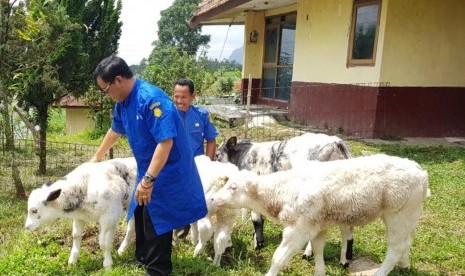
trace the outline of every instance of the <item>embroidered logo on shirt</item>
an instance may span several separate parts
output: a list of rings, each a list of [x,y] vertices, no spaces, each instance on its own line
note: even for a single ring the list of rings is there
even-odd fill
[[[157,117],[157,118],[161,116],[162,114],[162,112],[160,108],[155,108],[153,112],[155,117]]]
[[[201,125],[199,123],[195,123],[195,127],[199,127]]]
[[[155,108],[156,107],[160,106],[160,102],[155,102],[157,103],[154,103],[149,107],[151,110]]]

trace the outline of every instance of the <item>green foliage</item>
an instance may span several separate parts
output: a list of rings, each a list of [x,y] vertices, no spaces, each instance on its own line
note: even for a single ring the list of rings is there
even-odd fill
[[[103,133],[103,134],[107,132],[111,125],[111,119],[115,102],[109,97],[103,96],[100,92],[98,87],[93,85],[89,90],[81,99],[89,108],[89,115],[92,119],[94,123],[94,130],[97,135]]]
[[[424,213],[417,228],[411,252],[412,269],[395,269],[390,275],[396,276],[407,275],[427,275],[436,276],[465,274],[465,262],[462,255],[465,250],[465,211],[463,181],[465,173],[465,147],[419,146],[411,146],[395,144],[378,145],[352,140],[348,141],[354,156],[380,152],[409,158],[418,162],[428,171],[430,188],[433,195],[425,203]],[[133,245],[121,258],[114,253],[114,268],[110,271],[105,271],[102,267],[102,256],[98,244],[98,227],[92,224],[86,228],[81,249],[81,257],[75,266],[66,266],[71,244],[71,220],[60,220],[33,233],[22,230],[26,214],[26,200],[12,200],[10,185],[5,180],[6,186],[0,192],[0,275],[142,275],[144,270],[136,266]],[[273,253],[281,239],[281,227],[267,221],[265,229],[266,247],[257,253],[253,248],[252,239],[252,225],[249,220],[243,221],[238,219],[232,235],[232,247],[226,251],[222,259],[221,267],[212,266],[213,247],[210,243],[203,254],[193,258],[194,247],[188,242],[182,242],[173,249],[173,275],[212,275],[216,276],[237,275],[263,275],[269,267]],[[366,226],[355,228],[354,259],[366,258],[379,263],[385,258],[386,244],[382,222],[377,222]],[[338,229],[331,229],[328,234],[325,252],[327,275],[349,275],[347,271],[339,266],[340,234]],[[312,275],[315,261],[302,261],[299,252],[291,260],[290,264],[285,268],[284,275]],[[299,134],[285,128],[272,130],[273,135],[279,135],[279,139]],[[118,246],[124,234],[124,223],[118,226],[118,236],[115,247]],[[261,130],[254,130],[253,139],[264,136]],[[56,177],[63,176],[63,170],[56,170]],[[0,166],[0,177],[4,175],[4,168]],[[57,157],[64,153],[54,152]],[[275,139],[270,136],[268,140]]]
[[[234,93],[238,92],[236,86],[235,88],[236,83],[240,82],[241,78],[241,73],[236,68],[230,71],[226,71],[228,67],[222,67],[212,73],[213,78],[214,82],[208,87],[205,94],[208,95],[230,95]]]
[[[9,86],[15,93],[10,96],[19,95],[21,106],[27,110],[33,108],[35,120],[40,126],[40,140],[46,140],[49,105],[57,102],[70,93],[77,97],[87,90],[91,81],[89,76],[98,61],[105,56],[115,52],[120,34],[121,25],[118,21],[121,8],[120,2],[102,0],[84,1],[30,0],[19,3],[25,7],[17,15],[24,24],[18,24],[14,31],[18,36],[23,49],[18,56],[16,72],[13,83]],[[39,153],[40,158],[39,171],[45,173],[46,150],[41,142]]]
[[[66,134],[65,133],[66,129],[66,115],[64,110],[60,108],[54,108],[49,110],[48,125],[48,129],[49,133],[54,133],[60,135]]]
[[[179,52],[174,46],[169,48],[160,48],[152,55],[151,60],[142,77],[151,83],[156,85],[169,94],[171,94],[175,81],[180,78],[186,78],[190,79],[194,82],[196,93],[200,93],[209,85],[208,80],[206,77],[206,71],[204,68],[204,59],[197,60],[194,56],[190,55],[185,52]]]
[[[180,52],[184,52],[190,55],[195,55],[201,46],[206,46],[210,40],[210,35],[201,35],[201,26],[191,29],[187,23],[192,16],[193,12],[200,0],[175,0],[171,7],[161,12],[161,17],[158,23],[158,40],[155,46],[155,50],[158,48],[173,47]],[[151,61],[150,64],[154,64]]]
[[[196,89],[195,93],[202,94],[202,91],[212,83],[206,76],[205,63],[206,59],[202,58],[196,59],[196,53],[200,47],[209,44],[210,36],[201,34],[201,27],[190,29],[187,22],[192,16],[192,12],[197,6],[199,0],[175,0],[172,6],[161,12],[161,18],[158,23],[158,40],[154,42],[154,47],[147,63],[140,66],[146,66],[142,77],[148,81],[156,85],[169,94],[171,94],[175,81],[180,78],[186,78],[190,79],[194,82]]]
[[[144,58],[143,58],[139,64],[140,65],[131,65],[129,66],[131,70],[136,77],[141,76],[142,74],[145,70],[148,64],[148,60]]]
[[[221,62],[217,59],[208,59],[206,62],[206,69],[209,71],[213,72],[218,70],[229,71],[236,71],[240,73],[239,77],[241,77],[241,75],[242,65],[234,61],[230,61],[224,58]]]

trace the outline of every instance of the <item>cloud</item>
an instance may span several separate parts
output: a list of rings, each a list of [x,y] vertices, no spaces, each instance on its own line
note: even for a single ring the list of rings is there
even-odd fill
[[[126,60],[127,64],[139,64],[142,59],[148,57],[152,49],[152,44],[157,38],[157,31],[158,27],[157,23],[160,18],[160,12],[171,6],[174,0],[165,0],[161,1],[149,0],[123,0],[120,18],[123,24],[121,37],[119,41],[119,45],[118,52],[119,56]]]
[[[153,48],[152,44],[157,38],[158,22],[160,18],[160,12],[170,7],[175,0],[165,0],[161,1],[151,0],[122,0],[122,9],[120,19],[123,23],[121,37],[119,41],[118,53],[129,65],[138,64],[144,58],[148,58]],[[226,26],[202,26],[202,33],[211,35],[211,40],[207,56],[219,59],[228,58],[234,49],[241,47],[243,44],[243,26],[238,25]]]

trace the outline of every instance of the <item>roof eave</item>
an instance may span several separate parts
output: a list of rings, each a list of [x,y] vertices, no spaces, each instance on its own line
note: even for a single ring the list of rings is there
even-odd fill
[[[212,8],[208,10],[202,12],[195,15],[190,19],[189,24],[190,28],[194,28],[196,27],[203,22],[207,21],[211,18],[219,15],[228,11],[229,10],[246,3],[251,1],[253,0],[230,0],[218,6]]]

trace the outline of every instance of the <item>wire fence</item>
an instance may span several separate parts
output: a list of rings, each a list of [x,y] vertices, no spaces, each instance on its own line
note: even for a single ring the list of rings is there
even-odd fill
[[[22,183],[27,190],[37,187],[49,181],[54,182],[68,173],[81,164],[89,160],[97,150],[98,146],[85,144],[46,141],[46,173],[42,175],[38,173],[39,161],[39,157],[37,153],[37,148],[33,140],[19,139],[15,139],[13,156],[6,148],[6,142],[4,138],[0,138],[0,182],[2,185],[3,192],[8,191],[13,191],[14,189],[12,174],[12,167],[14,163],[18,167]],[[132,155],[131,150],[127,147],[121,145],[117,145],[104,157],[107,159],[122,157],[128,157]]]
[[[300,135],[307,132],[322,132],[329,133],[327,129],[312,127],[289,119],[287,110],[259,105],[252,105],[248,107],[240,103],[241,100],[231,96],[207,97],[199,100],[198,104],[209,111],[219,132],[217,143],[219,144],[234,136],[240,140],[245,139],[256,142],[282,140]],[[7,151],[5,138],[0,132],[0,183],[2,183],[3,192],[7,191],[13,194],[15,188],[12,175],[12,165],[16,164],[19,170],[19,177],[27,191],[39,186],[47,182],[54,182],[68,173],[81,164],[89,160],[97,150],[98,146],[89,144],[46,141],[46,175],[38,174],[38,170],[40,162],[37,147],[32,139],[15,138],[14,155]],[[132,156],[132,152],[126,142],[115,146],[105,158],[107,159]]]

